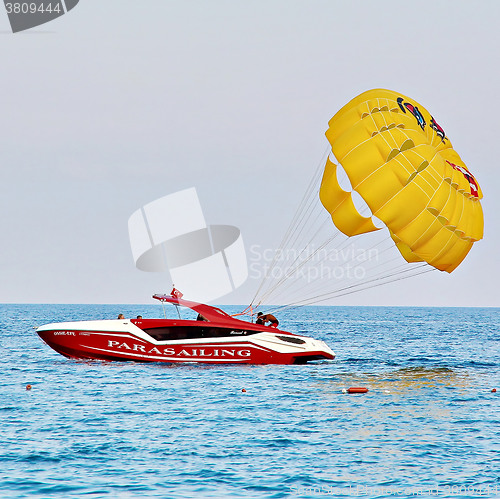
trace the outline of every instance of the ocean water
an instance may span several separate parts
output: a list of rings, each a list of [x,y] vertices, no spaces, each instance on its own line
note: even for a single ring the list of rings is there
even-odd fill
[[[500,387],[500,309],[327,307],[308,307],[280,314],[282,329],[307,334],[326,341],[337,354],[336,360],[293,366],[226,366],[90,362],[67,360],[40,341],[33,328],[44,323],[68,320],[115,318],[120,311],[127,316],[162,317],[161,306],[61,305],[0,305],[0,498],[156,498],[409,497],[500,497],[500,427],[499,394],[490,390]],[[346,395],[342,390],[352,386],[365,386],[371,391],[362,395]],[[234,307],[224,307],[230,313],[238,310]]]

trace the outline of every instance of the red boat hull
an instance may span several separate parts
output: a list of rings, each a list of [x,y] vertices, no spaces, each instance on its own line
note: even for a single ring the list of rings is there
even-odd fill
[[[100,332],[85,333],[67,331],[65,336],[53,336],[57,333],[48,331],[40,334],[41,338],[52,348],[59,353],[69,358],[82,359],[95,359],[111,361],[168,362],[198,362],[216,364],[226,363],[237,364],[295,364],[320,359],[333,359],[334,355],[329,354],[323,350],[287,353],[283,352],[277,352],[251,341],[212,342],[180,343],[168,345],[156,345],[140,339],[123,335]]]
[[[39,336],[53,349],[66,357],[80,359],[96,359],[112,361],[161,362],[197,362],[215,364],[293,364],[322,359],[334,359],[335,354],[324,342],[273,328],[236,319],[217,308],[167,297],[164,301],[171,301],[190,308],[203,315],[204,320],[147,319],[90,321],[58,323],[42,326],[37,329]]]

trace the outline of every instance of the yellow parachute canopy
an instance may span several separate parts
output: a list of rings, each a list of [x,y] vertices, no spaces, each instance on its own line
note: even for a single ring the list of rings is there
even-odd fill
[[[440,270],[451,272],[462,262],[475,241],[483,238],[483,215],[480,200],[482,195],[479,185],[451,144],[444,131],[425,108],[413,100],[397,92],[381,89],[374,89],[363,93],[346,104],[330,121],[326,134],[335,156],[344,169],[354,190],[363,198],[373,215],[385,223],[399,251],[408,262],[426,262]],[[355,208],[351,193],[341,188],[338,182],[336,165],[328,158],[320,190],[320,201],[330,213],[337,228],[349,237],[378,229],[370,217],[363,217]]]

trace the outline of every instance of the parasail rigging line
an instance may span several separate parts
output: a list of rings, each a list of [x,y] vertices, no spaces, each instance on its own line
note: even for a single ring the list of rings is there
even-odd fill
[[[370,266],[369,270],[369,274],[359,280],[356,286],[362,286],[370,279],[380,276],[385,277],[389,271],[395,273],[408,270],[407,263],[401,263],[401,257],[399,254],[388,260],[383,261],[375,265]],[[293,303],[297,300],[296,296],[299,292],[302,298],[306,289],[311,292],[314,285],[316,293],[326,288],[331,288],[333,280],[329,279],[325,282],[325,280],[318,279],[307,282],[298,289],[292,290],[291,296],[287,296],[286,303]],[[275,303],[281,300],[281,298],[288,288],[295,282],[289,281],[276,292],[272,299]],[[336,288],[329,291],[333,293],[344,288]],[[381,251],[381,253],[394,248],[389,247]],[[399,265],[391,267],[394,262],[399,262]],[[389,241],[385,240],[378,243],[380,244]],[[269,297],[267,302],[271,302],[271,297]],[[383,268],[389,265],[389,268],[385,269]],[[380,271],[376,273],[372,273],[376,270]],[[337,282],[337,284],[343,284]]]
[[[266,309],[266,313],[277,313],[288,309],[301,307],[321,302],[373,288],[382,285],[402,280],[435,271],[436,269],[424,263],[419,267],[414,267],[405,271],[394,274],[387,275],[383,277],[350,286],[320,295],[315,296],[296,302],[272,308],[268,311]],[[419,272],[414,272],[417,270],[423,269]],[[406,273],[408,275],[400,275]]]
[[[309,252],[304,259],[305,252],[309,249],[310,245],[331,220],[318,201],[317,195],[321,173],[321,168],[317,168],[311,180],[292,221],[286,232],[279,247],[275,252],[273,260],[252,301],[252,305],[257,301],[256,307],[271,301],[272,296],[274,300],[281,295],[295,283],[290,278],[295,275],[306,265],[342,234],[339,230],[321,242],[315,250]],[[293,247],[298,241],[302,241],[293,261],[289,267],[281,273],[281,277],[273,279],[273,273],[275,269],[280,269],[280,257],[285,251],[287,244]],[[341,251],[349,242],[349,238],[340,242],[329,251]],[[360,211],[361,214],[367,211],[371,217],[371,213],[366,203]],[[391,239],[388,235],[384,240],[380,241],[372,246],[373,248]],[[319,227],[315,227],[320,218],[326,218]],[[320,210],[312,221],[314,212],[318,207]],[[325,153],[320,164],[322,166],[328,153]],[[325,253],[324,260],[328,257],[329,253]],[[386,261],[378,265],[386,265]],[[309,234],[315,229],[314,235]],[[283,261],[282,266],[287,263]]]
[[[330,149],[328,146],[312,177],[289,225],[280,243],[278,248],[284,248],[295,234],[300,224],[300,220],[305,218],[304,209],[305,208],[307,214],[311,210],[311,206],[314,207],[312,195],[322,173],[325,158],[329,153]],[[249,306],[253,305],[266,282],[264,277]],[[279,250],[275,252],[274,257],[270,265],[269,271],[270,273],[275,266],[279,257]]]

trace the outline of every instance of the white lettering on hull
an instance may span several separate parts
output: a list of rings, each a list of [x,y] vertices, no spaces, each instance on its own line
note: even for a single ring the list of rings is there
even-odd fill
[[[251,349],[210,349],[206,347],[198,349],[199,348],[187,348],[185,347],[180,350],[176,350],[175,348],[165,348],[161,351],[157,346],[153,347],[148,350],[145,345],[135,344],[130,345],[126,342],[121,342],[112,340],[108,340],[108,347],[113,349],[124,350],[139,352],[149,355],[153,354],[167,356],[173,356],[181,358],[200,358],[215,357],[219,358],[236,357],[251,357]]]

